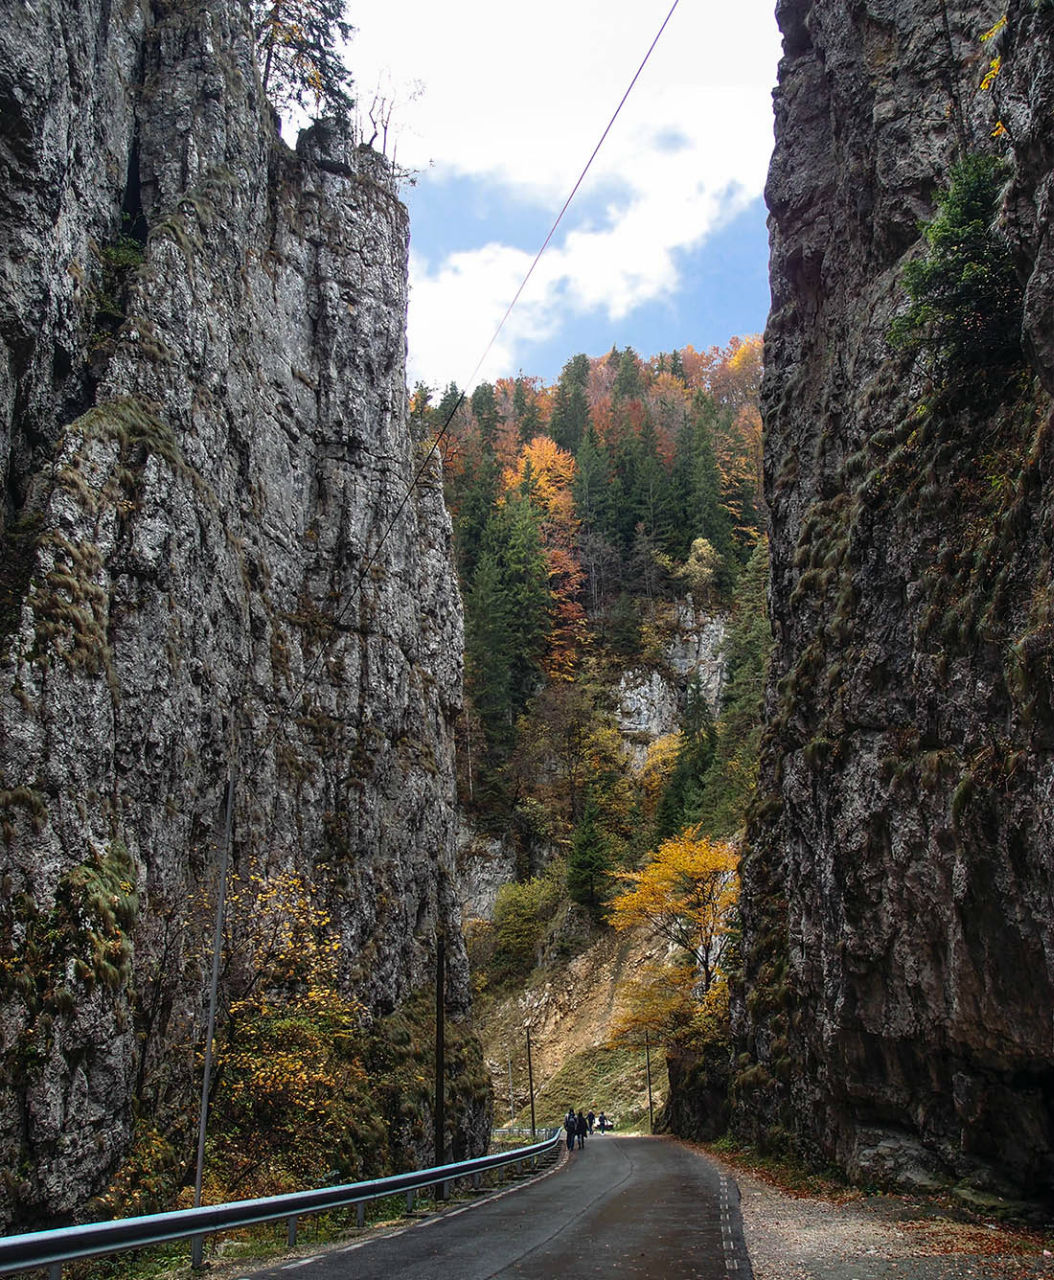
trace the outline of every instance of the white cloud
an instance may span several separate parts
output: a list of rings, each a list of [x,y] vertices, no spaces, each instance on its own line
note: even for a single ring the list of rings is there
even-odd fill
[[[516,368],[516,355],[528,342],[552,334],[568,311],[602,309],[616,318],[677,288],[676,252],[690,248],[761,192],[772,141],[770,90],[775,78],[778,41],[770,0],[743,0],[736,8],[682,0],[594,164],[581,194],[615,191],[602,222],[586,225],[573,207],[481,373],[487,378]],[[368,105],[373,85],[383,80],[402,100],[394,115],[399,164],[500,186],[554,216],[584,165],[669,8],[668,0],[537,0],[527,7],[486,0],[449,0],[444,6],[415,0],[356,0],[352,16],[358,30],[348,51],[362,103]],[[412,376],[431,382],[466,375],[508,305],[536,249],[489,244],[434,263],[413,257],[410,332]],[[413,82],[424,84],[419,98],[409,99]]]

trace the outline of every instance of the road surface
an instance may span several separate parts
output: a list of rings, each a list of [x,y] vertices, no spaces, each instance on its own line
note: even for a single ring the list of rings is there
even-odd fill
[[[667,1138],[593,1136],[582,1150],[564,1156],[560,1165],[532,1182],[376,1237],[255,1273],[254,1280],[489,1280],[497,1276],[526,1280],[556,1277],[631,1277],[642,1280],[753,1280],[742,1234],[736,1183],[703,1157]]]

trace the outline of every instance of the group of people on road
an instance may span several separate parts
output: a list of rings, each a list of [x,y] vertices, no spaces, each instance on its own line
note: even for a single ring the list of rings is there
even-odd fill
[[[583,1147],[586,1136],[592,1134],[595,1126],[601,1133],[614,1126],[603,1111],[597,1114],[591,1109],[584,1115],[581,1109],[576,1112],[573,1107],[569,1107],[563,1122],[568,1150]]]

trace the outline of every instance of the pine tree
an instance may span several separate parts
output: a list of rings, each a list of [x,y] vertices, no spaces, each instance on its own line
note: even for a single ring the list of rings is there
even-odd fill
[[[562,370],[555,394],[549,424],[549,433],[559,446],[573,453],[577,453],[589,426],[589,409],[586,391],[589,372],[588,358],[583,355],[577,355],[567,362]]]
[[[457,561],[462,581],[471,581],[476,567],[485,528],[493,510],[497,495],[500,469],[494,457],[485,455],[481,463],[463,478],[454,526]]]
[[[520,443],[527,443],[536,437],[542,429],[541,414],[530,381],[523,377],[518,377],[515,382],[513,398],[513,410],[518,426]]]
[[[708,705],[696,678],[688,688],[682,733],[682,742],[678,751],[673,771],[662,793],[656,812],[653,840],[657,845],[682,830],[702,801],[705,778],[710,768],[715,752],[716,732]]]
[[[573,491],[576,511],[584,527],[592,531],[607,532],[611,475],[611,466],[606,448],[599,441],[591,425],[587,430],[576,456],[576,469]]]
[[[466,681],[475,711],[483,725],[491,751],[506,749],[511,739],[512,726],[510,682],[512,630],[499,555],[494,549],[486,549],[480,555],[466,600],[465,633]]]
[[[485,447],[492,450],[496,436],[499,419],[499,415],[494,386],[489,383],[480,383],[471,395],[471,407],[478,423],[481,439]]]
[[[613,401],[617,403],[627,400],[638,398],[642,392],[642,384],[640,362],[632,348],[628,347],[619,357],[618,368],[613,389]]]
[[[567,874],[568,893],[572,900],[586,907],[594,914],[598,913],[608,896],[612,863],[609,840],[600,828],[598,808],[591,794],[587,799],[582,819],[575,829],[568,857]]]

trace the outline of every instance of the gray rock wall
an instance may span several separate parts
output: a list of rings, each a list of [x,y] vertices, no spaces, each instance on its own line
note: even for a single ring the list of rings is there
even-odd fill
[[[655,740],[680,728],[689,687],[695,680],[713,718],[718,719],[727,666],[722,652],[728,620],[723,614],[710,617],[698,614],[690,604],[678,606],[676,630],[663,656],[662,669],[643,668],[626,671],[619,680],[616,711],[619,729],[636,764],[643,765],[649,747]]]
[[[920,0],[786,0],[778,9],[785,49],[776,101],[777,141],[769,181],[773,301],[765,352],[766,485],[772,524],[772,609],[776,638],[760,793],[744,864],[744,980],[735,1027],[745,1059],[735,1089],[738,1128],[835,1160],[857,1177],[920,1182],[961,1177],[1037,1196],[1054,1189],[1054,832],[1052,828],[1051,453],[1052,329],[1049,202],[1054,168],[1050,128],[1054,22],[1049,6],[1011,2],[1007,30],[987,48],[978,38],[1000,15],[981,5]],[[1025,292],[1025,363],[992,395],[957,395],[887,340],[891,319],[908,303],[900,275],[957,157],[971,150],[1004,154],[1011,174],[1001,212]],[[990,93],[978,87],[996,52],[1004,62]]]
[[[330,127],[316,127],[293,152],[278,140],[255,77],[242,6],[217,0],[153,5],[5,3],[0,28],[0,234],[5,272],[0,303],[0,465],[5,495],[0,600],[0,795],[3,888],[0,1138],[0,1219],[37,1226],[76,1216],[126,1151],[134,1107],[168,1105],[189,1084],[201,1023],[209,896],[214,888],[227,776],[238,767],[233,853],[238,873],[299,870],[335,921],[344,984],[377,1012],[390,1009],[430,977],[436,929],[447,929],[454,1005],[467,1006],[467,971],[457,923],[452,726],[460,705],[462,626],[437,462],[409,489],[425,453],[408,435],[405,399],[406,214],[385,161]],[[172,1095],[143,1093],[163,1075]]]

